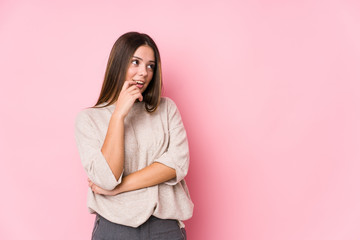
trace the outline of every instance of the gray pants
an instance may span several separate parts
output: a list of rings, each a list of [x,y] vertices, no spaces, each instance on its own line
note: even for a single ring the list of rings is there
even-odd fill
[[[136,228],[131,227],[114,223],[109,221],[98,214],[96,214],[92,235],[92,240],[147,240],[187,240],[185,228],[180,228],[176,220],[166,219],[160,219],[156,217],[152,216],[143,224]]]

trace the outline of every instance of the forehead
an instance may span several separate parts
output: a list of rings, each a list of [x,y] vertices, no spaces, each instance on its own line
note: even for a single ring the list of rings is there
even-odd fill
[[[147,45],[143,45],[139,47],[138,47],[134,53],[134,56],[142,58],[145,61],[155,61],[155,57],[153,49],[149,46]]]

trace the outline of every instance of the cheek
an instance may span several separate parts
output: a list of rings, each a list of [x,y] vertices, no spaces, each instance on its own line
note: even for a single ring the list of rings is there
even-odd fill
[[[153,72],[149,72],[147,77],[149,81],[150,80],[153,78]]]
[[[135,69],[130,67],[127,72],[126,76],[128,77],[126,78],[132,78],[135,74],[136,76],[136,70]]]

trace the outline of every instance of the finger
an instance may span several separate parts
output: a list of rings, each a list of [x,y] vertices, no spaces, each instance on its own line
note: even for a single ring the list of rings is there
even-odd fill
[[[126,90],[133,85],[137,83],[136,82],[132,80],[130,81],[125,81],[124,83],[121,91],[125,91]]]
[[[136,87],[131,90],[130,91],[130,87],[127,91],[128,91],[128,95],[129,93],[133,98],[134,96],[134,101],[135,99],[139,99],[139,101],[142,101],[143,99],[143,97],[139,88],[135,86]]]
[[[141,93],[139,89],[136,87],[136,89],[134,89],[128,92],[131,96],[132,95],[136,94]]]
[[[133,96],[137,97],[134,99],[139,99],[139,101],[143,101],[143,97],[141,93],[138,93]]]
[[[135,90],[139,90],[139,89],[136,85],[132,85],[127,88],[129,89],[126,89],[126,92],[131,92]]]
[[[125,91],[129,86],[129,82],[127,81],[125,81],[122,87],[121,92]]]

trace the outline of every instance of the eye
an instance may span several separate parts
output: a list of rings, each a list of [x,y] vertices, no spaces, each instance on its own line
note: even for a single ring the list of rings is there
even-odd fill
[[[139,63],[139,61],[135,59],[130,62],[133,64],[138,65]]]
[[[151,64],[147,66],[148,68],[154,70],[155,66],[154,64]]]

